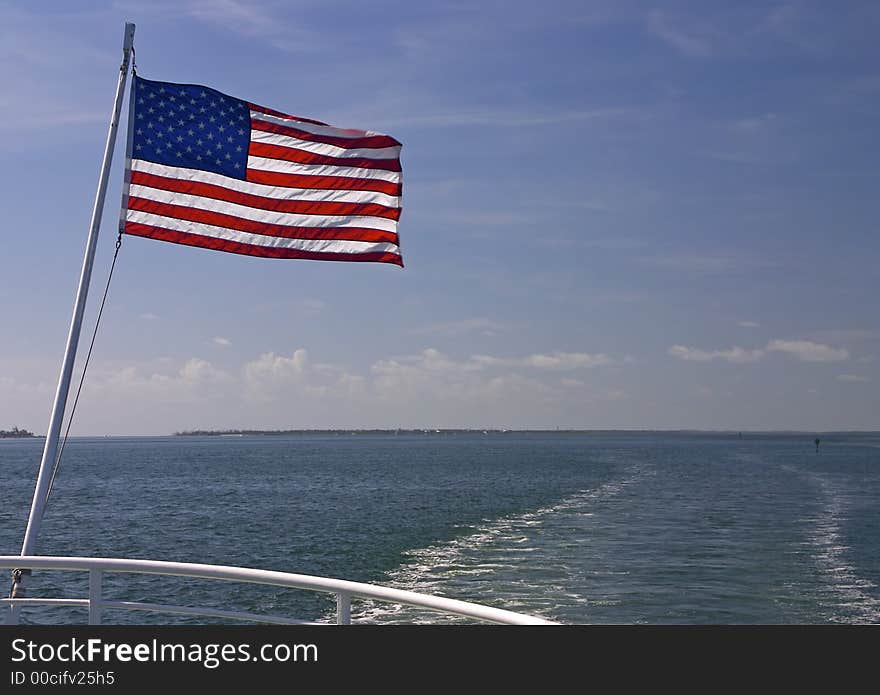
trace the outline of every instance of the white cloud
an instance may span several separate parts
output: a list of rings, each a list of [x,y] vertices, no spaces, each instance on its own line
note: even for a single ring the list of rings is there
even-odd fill
[[[308,355],[305,349],[299,348],[289,357],[277,355],[273,352],[265,353],[255,360],[245,364],[242,370],[246,394],[248,398],[260,401],[269,400],[296,384],[303,382],[308,365]]]
[[[0,400],[8,402],[15,402],[23,396],[38,396],[42,397],[52,393],[49,383],[42,381],[37,384],[24,383],[12,377],[0,377]]]
[[[767,35],[776,45],[787,44],[792,48],[813,58],[828,54],[835,49],[835,33],[828,18],[824,18],[806,3],[784,2],[773,6],[753,30],[756,36]],[[854,13],[851,18],[857,21],[858,14]]]
[[[554,387],[534,376],[528,376],[515,372],[497,374],[497,370],[526,364],[528,358],[508,359],[479,356],[457,360],[429,347],[416,355],[378,361],[371,366],[371,386],[376,397],[388,407],[409,410],[415,408],[417,412],[444,412],[446,418],[455,417],[462,423],[475,418],[481,422],[497,408],[517,408],[516,404],[535,403],[547,400],[554,391]]]
[[[472,333],[478,333],[488,336],[494,336],[497,332],[504,331],[507,327],[503,324],[487,318],[472,318],[461,320],[435,323],[413,330],[412,333],[418,335],[440,335],[449,337]]]
[[[712,45],[705,36],[699,36],[691,29],[685,30],[675,24],[661,11],[651,11],[648,16],[648,31],[653,35],[659,38],[682,54],[689,57],[708,57],[712,52]]]
[[[741,119],[734,121],[731,125],[732,130],[742,133],[754,133],[763,130],[771,124],[777,117],[775,113],[766,113],[759,116]]]
[[[568,370],[586,368],[593,368],[612,364],[614,360],[604,354],[574,353],[556,352],[550,355],[542,354],[536,354],[525,358],[525,365],[541,369],[562,370]]]
[[[457,359],[430,348],[413,355],[378,361],[372,365],[369,390],[387,412],[399,411],[402,419],[436,417],[453,426],[470,426],[476,424],[503,424],[537,417],[546,412],[556,413],[549,419],[558,421],[560,402],[576,409],[573,403],[608,401],[621,397],[616,393],[610,394],[594,388],[583,378],[559,379],[554,375],[561,371],[576,375],[576,371],[618,362],[604,355],[565,352],[539,353],[518,357],[501,357],[489,355],[478,355]]]
[[[213,338],[212,342],[216,345],[223,347],[227,347],[231,345],[231,341],[224,337],[218,336]]]
[[[723,360],[733,363],[746,363],[755,362],[761,359],[771,352],[781,352],[792,356],[802,361],[811,362],[829,362],[846,360],[850,357],[847,350],[805,340],[776,340],[769,341],[765,348],[748,350],[735,345],[729,349],[709,351],[682,345],[674,345],[667,350],[668,354],[686,361],[707,362],[717,360]]]
[[[614,364],[615,360],[604,354],[556,352],[550,354],[535,354],[519,358],[497,357],[485,355],[476,355],[471,358],[472,362],[483,367],[527,367],[545,370],[568,370],[599,367]]]
[[[190,429],[348,427],[498,426],[505,427],[579,421],[585,407],[597,408],[626,397],[617,385],[590,380],[588,373],[595,367],[626,362],[597,353],[552,351],[516,356],[450,356],[432,347],[404,356],[377,360],[360,371],[346,365],[315,362],[304,348],[287,353],[265,352],[228,371],[198,356],[182,361],[164,358],[141,362],[92,365],[77,420],[77,433],[133,433],[152,434]],[[38,394],[35,387],[5,376],[0,377],[0,406],[14,402],[19,424],[34,429],[32,423],[41,421],[51,389],[47,384]]]
[[[230,377],[224,371],[215,367],[209,362],[200,358],[193,357],[186,361],[176,372],[166,373],[155,371],[146,375],[143,369],[136,366],[128,366],[105,374],[103,380],[98,375],[97,379],[97,388],[110,386],[116,389],[122,389],[148,387],[152,389],[157,388],[169,391],[180,390],[188,390],[195,387],[227,381]]]
[[[222,382],[228,380],[229,376],[222,370],[215,367],[209,362],[205,360],[197,358],[190,358],[179,371],[178,375],[181,380],[188,384],[202,384]]]
[[[312,362],[306,349],[300,348],[288,356],[266,353],[242,366],[242,396],[247,403],[286,403],[298,408],[319,405],[332,415],[357,405],[352,399],[356,399],[365,391],[367,383],[364,377],[351,373],[343,366],[325,363]]]
[[[880,340],[880,331],[869,329],[857,329],[837,329],[818,331],[810,335],[811,338],[817,341],[838,342],[843,343],[868,342]]]
[[[139,318],[143,320],[152,321],[158,320],[160,317],[156,314],[149,312],[139,314]]]
[[[734,363],[743,363],[756,362],[764,356],[764,351],[759,349],[749,350],[736,346],[723,350],[707,351],[681,345],[674,345],[668,349],[668,354],[686,361],[708,362],[718,359]]]
[[[848,350],[840,348],[835,348],[827,345],[806,340],[771,340],[767,346],[766,350],[787,353],[802,361],[813,362],[829,362],[846,360],[849,356]]]
[[[738,324],[740,327],[747,328],[756,328],[761,325],[753,321],[745,320],[743,321],[739,321]]]
[[[427,348],[418,354],[379,361],[373,367],[374,371],[403,370],[416,368],[421,371],[436,372],[472,372],[496,369],[521,368],[549,371],[566,371],[618,364],[619,360],[614,359],[605,354],[575,353],[557,351],[549,354],[538,353],[520,357],[505,357],[489,355],[476,355],[460,360],[453,359],[433,348]]]
[[[838,381],[852,383],[866,383],[870,382],[870,378],[861,375],[851,374],[841,374],[836,377]]]
[[[133,413],[149,410],[153,412],[178,407],[192,408],[197,404],[224,399],[235,386],[235,379],[223,370],[204,359],[193,357],[175,369],[164,359],[145,364],[133,364],[110,367],[94,365],[90,370],[83,396],[83,405],[87,410],[99,403],[105,420],[117,416],[113,411],[124,404],[124,409]]]

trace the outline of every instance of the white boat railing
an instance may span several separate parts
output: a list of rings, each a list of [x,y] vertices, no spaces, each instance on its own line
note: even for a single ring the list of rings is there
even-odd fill
[[[198,608],[165,604],[107,600],[103,595],[103,577],[105,573],[130,573],[184,577],[250,583],[336,594],[336,624],[351,624],[351,600],[355,598],[402,604],[488,622],[513,625],[551,625],[557,623],[537,617],[459,600],[347,580],[231,566],[132,559],[38,556],[0,556],[0,569],[83,571],[89,572],[89,598],[0,598],[0,604],[7,606],[6,623],[15,622],[21,608],[29,606],[80,606],[88,609],[88,625],[101,625],[103,609],[118,609],[189,615],[275,624],[325,624],[285,617],[210,608]]]

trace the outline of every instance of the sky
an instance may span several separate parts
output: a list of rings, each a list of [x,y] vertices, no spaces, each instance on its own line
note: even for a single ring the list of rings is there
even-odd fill
[[[125,237],[73,429],[73,435],[152,435],[199,428],[535,428],[880,430],[880,227],[877,220],[880,182],[880,7],[874,2],[368,2],[204,0],[31,3],[0,1],[0,200],[2,207],[0,266],[0,430],[18,426],[45,434],[70,319],[120,60],[123,23],[134,21],[138,74],[150,79],[201,84],[272,108],[336,125],[385,132],[403,142],[404,197],[400,233],[405,266],[260,259]],[[84,334],[90,334],[115,242],[124,154],[122,132],[115,153]]]

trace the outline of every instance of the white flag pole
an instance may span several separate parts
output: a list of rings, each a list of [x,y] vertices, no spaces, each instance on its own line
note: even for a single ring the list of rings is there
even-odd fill
[[[63,421],[85,308],[101,221],[120,115],[133,45],[135,27],[134,23],[125,23],[123,57],[119,72],[116,94],[101,169],[99,184],[94,204],[83,263],[61,371],[24,538],[21,551],[22,556],[34,554],[37,539],[47,500],[47,494],[57,453],[60,433]],[[16,570],[13,579],[12,598],[22,597],[27,572]],[[10,607],[6,622],[15,624],[20,608]]]

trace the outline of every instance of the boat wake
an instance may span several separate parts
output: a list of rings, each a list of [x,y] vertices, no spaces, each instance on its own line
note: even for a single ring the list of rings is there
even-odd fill
[[[847,623],[875,623],[880,621],[880,600],[877,596],[877,584],[859,575],[857,568],[848,560],[852,549],[845,543],[842,527],[849,515],[849,496],[838,488],[825,476],[812,471],[808,479],[821,490],[822,508],[820,514],[811,519],[812,526],[808,533],[813,558],[820,571],[826,589],[820,599],[823,608],[829,611],[828,621]]]
[[[621,495],[627,488],[654,471],[643,464],[627,470],[625,477],[568,496],[553,504],[529,512],[492,519],[468,528],[470,532],[451,540],[408,551],[408,561],[387,573],[387,580],[379,583],[396,588],[487,604],[496,607],[558,620],[561,614],[583,614],[588,600],[574,588],[584,584],[581,578],[585,547],[590,543],[589,520],[598,504]],[[366,601],[353,607],[352,621],[364,623],[449,623],[449,617],[400,605]]]

